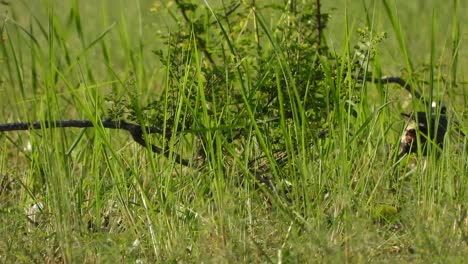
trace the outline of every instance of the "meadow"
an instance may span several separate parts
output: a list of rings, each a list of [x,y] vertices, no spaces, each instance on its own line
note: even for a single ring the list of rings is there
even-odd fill
[[[399,262],[432,263],[462,263],[468,253],[468,155],[467,147],[468,59],[466,31],[468,4],[463,1],[345,1],[323,1],[318,14],[315,1],[160,1],[151,0],[117,1],[110,0],[28,1],[1,1],[0,6],[0,124],[39,121],[41,129],[0,132],[0,263],[216,262],[336,263]],[[430,106],[413,97],[419,91],[427,100],[445,104],[450,125],[442,149],[430,143],[427,157],[422,152],[395,159],[406,121],[400,112],[430,111]],[[155,148],[141,146],[126,130],[105,128],[105,124],[121,120],[142,126],[144,139]],[[89,120],[93,128],[44,128],[54,120]],[[393,83],[366,82],[366,78],[378,80],[383,76],[399,76],[413,87],[410,92]]]

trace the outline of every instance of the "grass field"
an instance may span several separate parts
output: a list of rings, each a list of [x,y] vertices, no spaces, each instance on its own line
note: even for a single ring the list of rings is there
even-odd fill
[[[234,54],[231,58],[215,57],[215,61],[226,67],[226,79],[233,79],[218,97],[212,93],[204,68],[207,64],[203,48],[187,48],[166,37],[182,28],[183,18],[173,1],[138,0],[30,1],[3,1],[0,5],[1,52],[0,59],[0,123],[77,119],[92,120],[94,128],[59,128],[0,133],[0,263],[58,262],[84,263],[132,262],[143,263],[166,262],[199,262],[356,263],[379,262],[462,263],[468,254],[468,162],[467,140],[457,129],[467,132],[468,72],[467,16],[468,4],[463,1],[325,1],[322,11],[330,14],[330,21],[323,34],[328,47],[343,59],[336,68],[345,69],[359,40],[358,29],[368,27],[371,34],[387,33],[376,46],[376,60],[368,66],[370,72],[403,77],[426,96],[445,103],[450,122],[456,120],[460,126],[450,126],[440,155],[433,153],[425,158],[412,155],[397,163],[391,156],[397,149],[405,121],[399,112],[425,111],[424,105],[410,98],[407,92],[395,85],[363,85],[355,78],[338,87],[343,93],[355,85],[361,86],[353,113],[341,97],[331,98],[327,136],[317,137],[317,128],[304,121],[305,109],[293,108],[293,118],[286,120],[283,110],[277,112],[280,125],[275,134],[267,134],[255,104],[258,97],[244,95],[255,87],[255,76],[240,70],[228,75],[231,65],[240,65],[245,69],[256,69],[249,57],[236,60],[236,53],[249,46],[240,35],[225,35],[226,41],[218,45]],[[149,111],[170,121],[153,125],[167,129],[167,135],[150,137],[151,142],[168,151],[168,157],[155,154],[135,143],[126,131],[105,129],[100,123],[115,114],[121,118],[140,117],[132,122],[139,122],[147,104],[161,97]],[[253,10],[238,33],[264,31],[267,45],[263,49],[282,53],[274,39],[273,25],[282,19],[281,12],[261,13],[257,18]],[[175,64],[161,60],[156,54],[177,58],[170,46],[189,53],[188,60]],[[272,136],[285,141],[285,158],[280,162],[272,156],[275,152]],[[230,115],[232,97],[224,97],[225,89],[242,98],[244,107]],[[176,98],[175,108],[168,107],[170,85],[178,85],[183,96]],[[272,63],[273,76],[278,77],[288,61],[279,55]],[[202,155],[204,161],[196,167],[179,165],[176,153],[181,153],[193,166]],[[266,168],[252,169],[251,162],[260,156],[266,161]],[[260,29],[254,29],[254,17],[265,22]],[[243,125],[241,140],[231,132]],[[228,1],[206,1],[215,8]],[[325,88],[336,81],[331,77],[325,76]],[[200,130],[184,127],[188,120]],[[171,74],[180,74],[181,79],[173,79]],[[320,62],[324,68],[329,66],[325,60]],[[295,78],[285,73],[289,82]]]

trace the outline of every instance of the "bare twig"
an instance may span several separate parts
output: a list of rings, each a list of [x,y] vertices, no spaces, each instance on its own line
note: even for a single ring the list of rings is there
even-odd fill
[[[138,124],[129,123],[125,121],[117,120],[118,121],[105,120],[100,123],[101,127],[112,129],[120,129],[128,131],[132,136],[133,140],[142,146],[150,148],[155,153],[162,154],[169,159],[169,151],[164,151],[159,147],[149,143],[144,138],[144,134],[163,134],[164,132],[163,128],[152,126],[142,126]],[[55,128],[86,128],[95,127],[95,124],[89,120],[56,120],[58,121],[30,122],[23,122],[0,124],[0,132],[15,131]],[[184,159],[177,154],[174,153],[175,161],[185,166],[191,166],[191,164],[188,160]],[[166,133],[170,133],[171,131],[166,130]]]
[[[415,97],[416,99],[421,100],[425,103],[428,103],[425,99],[421,94],[421,93],[411,87],[409,83],[400,77],[396,76],[385,76],[381,78],[374,78],[370,76],[369,75],[366,79],[367,82],[378,83],[386,84],[395,83],[402,87],[403,88]]]

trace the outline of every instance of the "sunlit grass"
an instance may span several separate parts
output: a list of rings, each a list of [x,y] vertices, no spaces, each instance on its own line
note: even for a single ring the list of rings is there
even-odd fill
[[[154,31],[176,30],[168,19],[162,23],[157,15],[170,17],[162,7],[151,10],[155,1],[137,1],[133,3],[106,1],[87,3],[71,1],[65,5],[37,2],[28,7],[22,1],[1,8],[8,11],[2,19],[0,93],[3,99],[0,122],[70,119],[89,119],[97,125],[92,129],[44,129],[37,131],[0,134],[0,237],[0,259],[4,262],[30,261],[105,262],[163,261],[264,262],[369,262],[381,260],[431,262],[461,261],[466,252],[467,140],[451,128],[440,157],[428,156],[425,170],[423,158],[409,157],[397,165],[393,159],[404,123],[399,114],[408,95],[398,91],[396,87],[368,84],[363,86],[360,97],[369,98],[354,106],[356,117],[337,96],[330,103],[339,106],[335,113],[336,125],[329,128],[329,136],[317,140],[312,147],[307,142],[315,133],[307,125],[304,111],[299,104],[290,123],[280,110],[281,133],[286,139],[286,164],[275,161],[267,136],[260,131],[253,101],[245,93],[252,85],[241,69],[236,73],[251,126],[245,130],[250,136],[247,142],[230,142],[222,130],[209,130],[221,125],[223,102],[206,98],[200,50],[196,49],[187,63],[177,110],[164,106],[165,113],[175,111],[174,125],[188,113],[194,114],[203,133],[205,162],[201,168],[188,168],[178,164],[171,156],[180,152],[185,157],[197,158],[195,136],[176,133],[179,128],[167,123],[169,140],[151,139],[169,151],[169,158],[157,155],[133,142],[127,133],[107,130],[98,124],[109,115],[105,100],[110,94],[115,98],[130,94],[139,98],[131,103],[139,116],[143,103],[159,95],[167,101],[170,95],[162,90],[169,85],[169,65],[162,65],[151,51],[168,49]],[[415,49],[407,38],[411,34],[401,22],[405,10],[384,0],[385,8],[377,5],[364,14],[379,21],[388,19],[392,22],[382,29],[399,41],[390,48],[401,64],[393,65],[382,46],[372,68],[386,73],[387,69],[406,68],[405,75],[417,89],[419,80],[425,80],[421,90],[447,103],[450,117],[459,120],[462,128],[466,119],[466,91],[461,54],[465,53],[458,10],[454,8],[451,17],[439,18],[435,16],[419,28],[432,32],[424,43],[429,49]],[[326,31],[330,42],[342,39],[340,70],[344,71],[348,65],[356,27],[373,25],[347,18],[333,17],[347,28],[335,38],[332,32]],[[262,184],[250,167],[249,160],[258,153],[264,153],[275,189]],[[286,60],[279,49],[274,71],[294,83]],[[280,49],[268,28],[267,13],[259,17],[259,26],[269,37],[271,48]],[[453,24],[450,38],[435,33],[439,21]],[[25,213],[39,203],[44,205],[33,220],[28,220]],[[224,32],[226,46],[236,55],[236,43]],[[198,107],[191,110],[187,102],[189,93],[195,93]],[[429,64],[428,74],[421,75],[416,72],[421,63]],[[450,54],[451,61],[439,64],[437,54]],[[357,80],[350,80],[349,85],[338,85],[337,92],[351,89]],[[405,109],[429,110],[415,102],[410,102]],[[238,69],[250,67],[247,60],[238,60]],[[192,64],[196,69],[195,80],[190,79]],[[447,48],[436,45],[440,41],[451,43]],[[188,90],[194,80],[198,85],[195,91]],[[414,60],[414,56],[425,57],[427,61]],[[359,9],[361,4],[348,4]]]

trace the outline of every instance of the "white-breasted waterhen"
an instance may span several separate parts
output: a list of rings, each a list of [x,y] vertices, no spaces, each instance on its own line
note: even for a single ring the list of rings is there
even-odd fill
[[[407,154],[414,153],[418,153],[418,142],[421,146],[420,147],[423,155],[427,155],[427,149],[428,141],[436,145],[442,149],[445,135],[447,131],[448,123],[446,115],[446,110],[443,105],[438,115],[436,112],[435,105],[433,102],[432,106],[432,110],[429,117],[426,112],[418,112],[411,114],[402,113],[403,116],[409,118],[409,121],[402,136],[400,144],[400,152],[398,156],[400,158]],[[419,143],[417,138],[419,134]]]

